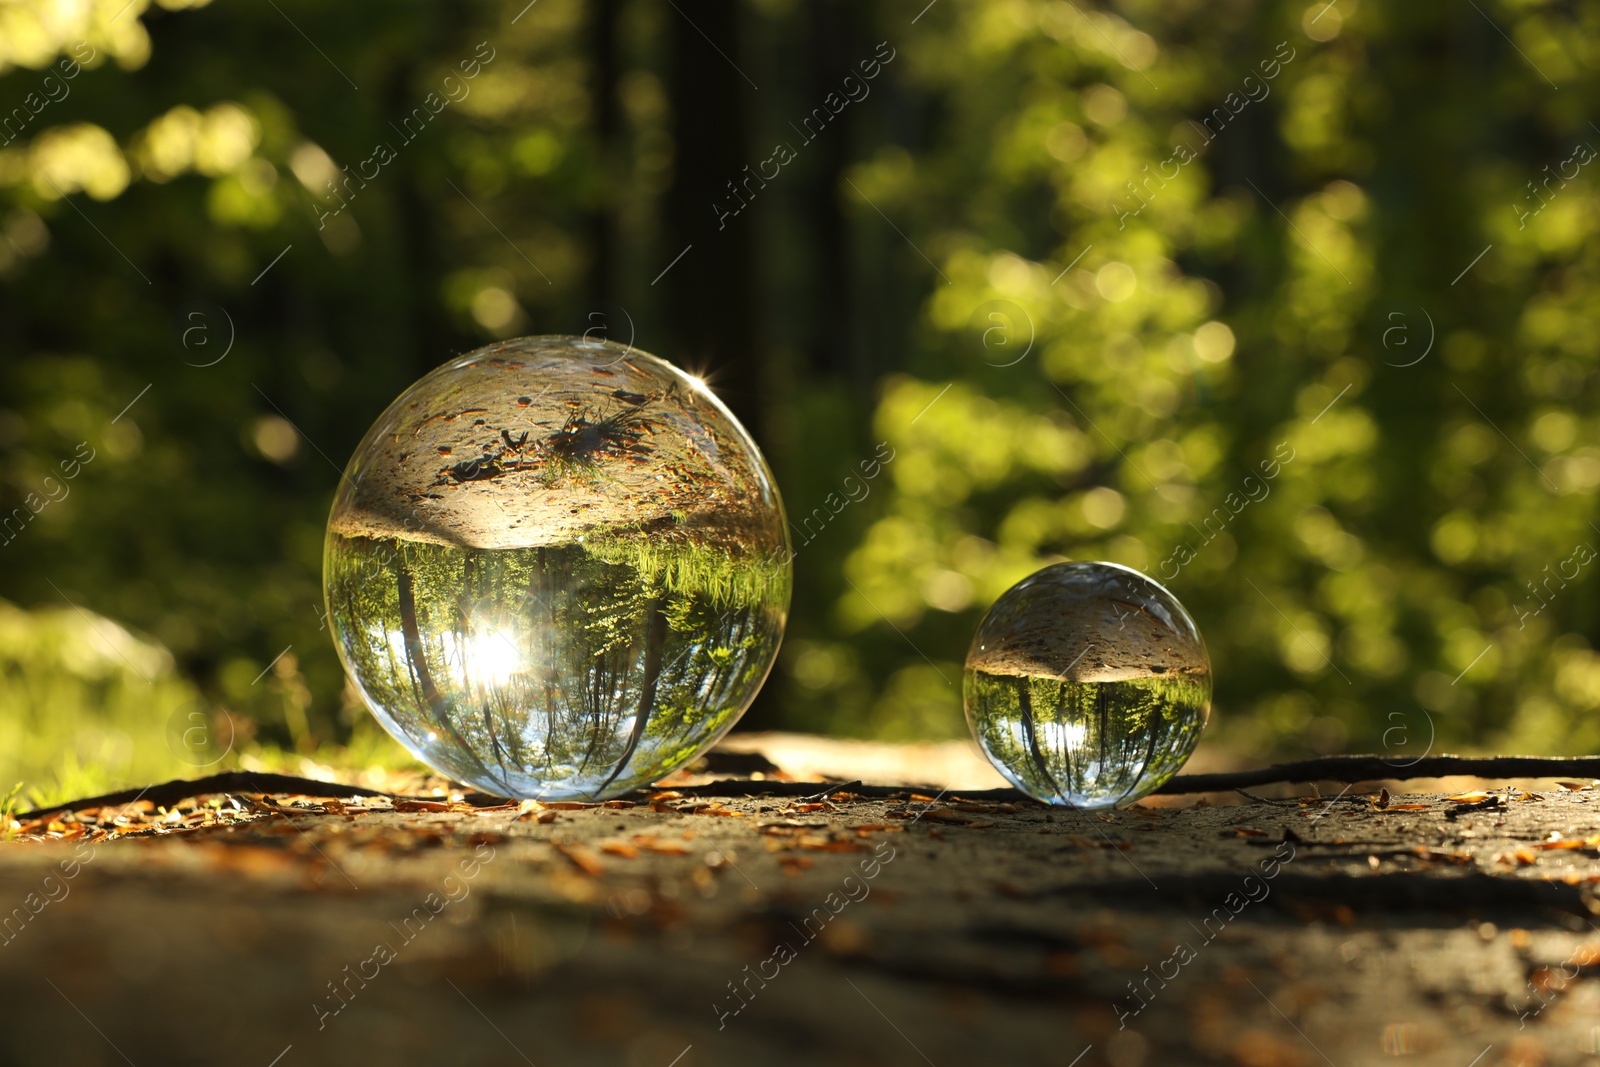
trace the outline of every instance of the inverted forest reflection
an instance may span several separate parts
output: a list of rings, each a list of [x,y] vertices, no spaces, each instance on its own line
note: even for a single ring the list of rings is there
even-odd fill
[[[727,729],[764,679],[781,637],[784,606],[775,583],[764,596],[693,589],[619,559],[614,544],[604,560],[581,544],[502,550],[484,550],[356,537],[335,537],[329,551],[331,594],[349,605],[342,646],[373,712],[421,759],[482,790],[506,796],[590,796],[633,788],[682,763]]]
[[[1209,671],[1088,682],[1044,675],[1004,675],[969,669],[966,683],[980,744],[1002,772],[1026,792],[1062,805],[1099,808],[1142,796],[1175,774],[1192,752],[1205,725],[1211,690]]]

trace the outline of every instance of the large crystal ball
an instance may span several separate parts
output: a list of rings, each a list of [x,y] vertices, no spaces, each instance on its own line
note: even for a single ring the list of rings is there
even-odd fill
[[[480,790],[507,797],[590,799],[617,795],[660,778],[696,757],[728,731],[751,703],[775,660],[790,600],[792,560],[782,503],[765,460],[747,433],[704,383],[650,354],[602,341],[548,335],[493,344],[451,361],[422,378],[391,404],[366,434],[344,472],[330,516],[324,559],[325,596],[339,655],[369,708],[388,732],[432,769]]]

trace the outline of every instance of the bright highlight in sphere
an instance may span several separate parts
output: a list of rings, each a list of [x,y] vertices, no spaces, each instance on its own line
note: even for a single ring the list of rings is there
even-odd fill
[[[509,682],[523,665],[522,655],[515,643],[513,635],[507,630],[501,629],[488,634],[474,636],[469,639],[465,659],[466,676],[477,681],[483,688],[490,689],[502,686]]]

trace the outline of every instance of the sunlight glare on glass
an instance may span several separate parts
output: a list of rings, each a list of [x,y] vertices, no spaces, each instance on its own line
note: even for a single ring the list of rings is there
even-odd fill
[[[505,685],[516,674],[523,669],[523,658],[510,629],[500,628],[473,634],[466,642],[466,663],[468,676],[486,686],[496,687]]]

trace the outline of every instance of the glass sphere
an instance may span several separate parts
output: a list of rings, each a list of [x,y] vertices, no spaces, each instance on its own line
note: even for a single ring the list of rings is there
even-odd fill
[[[589,799],[617,795],[661,777],[694,758],[726,733],[750,704],[773,664],[786,622],[793,564],[781,501],[765,460],[747,433],[703,383],[650,354],[603,341],[547,336],[506,341],[461,356],[426,375],[390,405],[362,440],[343,475],[330,516],[324,558],[325,598],[339,655],[369,708],[386,730],[430,768],[484,792],[510,797]]]
[[[1169,780],[1192,754],[1209,716],[1212,672],[1203,639],[1188,613],[1168,590],[1138,571],[1102,561],[1055,564],[1036,572],[1004,593],[981,621],[965,662],[964,699],[969,726],[989,760],[1018,788],[1047,803],[1091,810],[1139,800]]]

